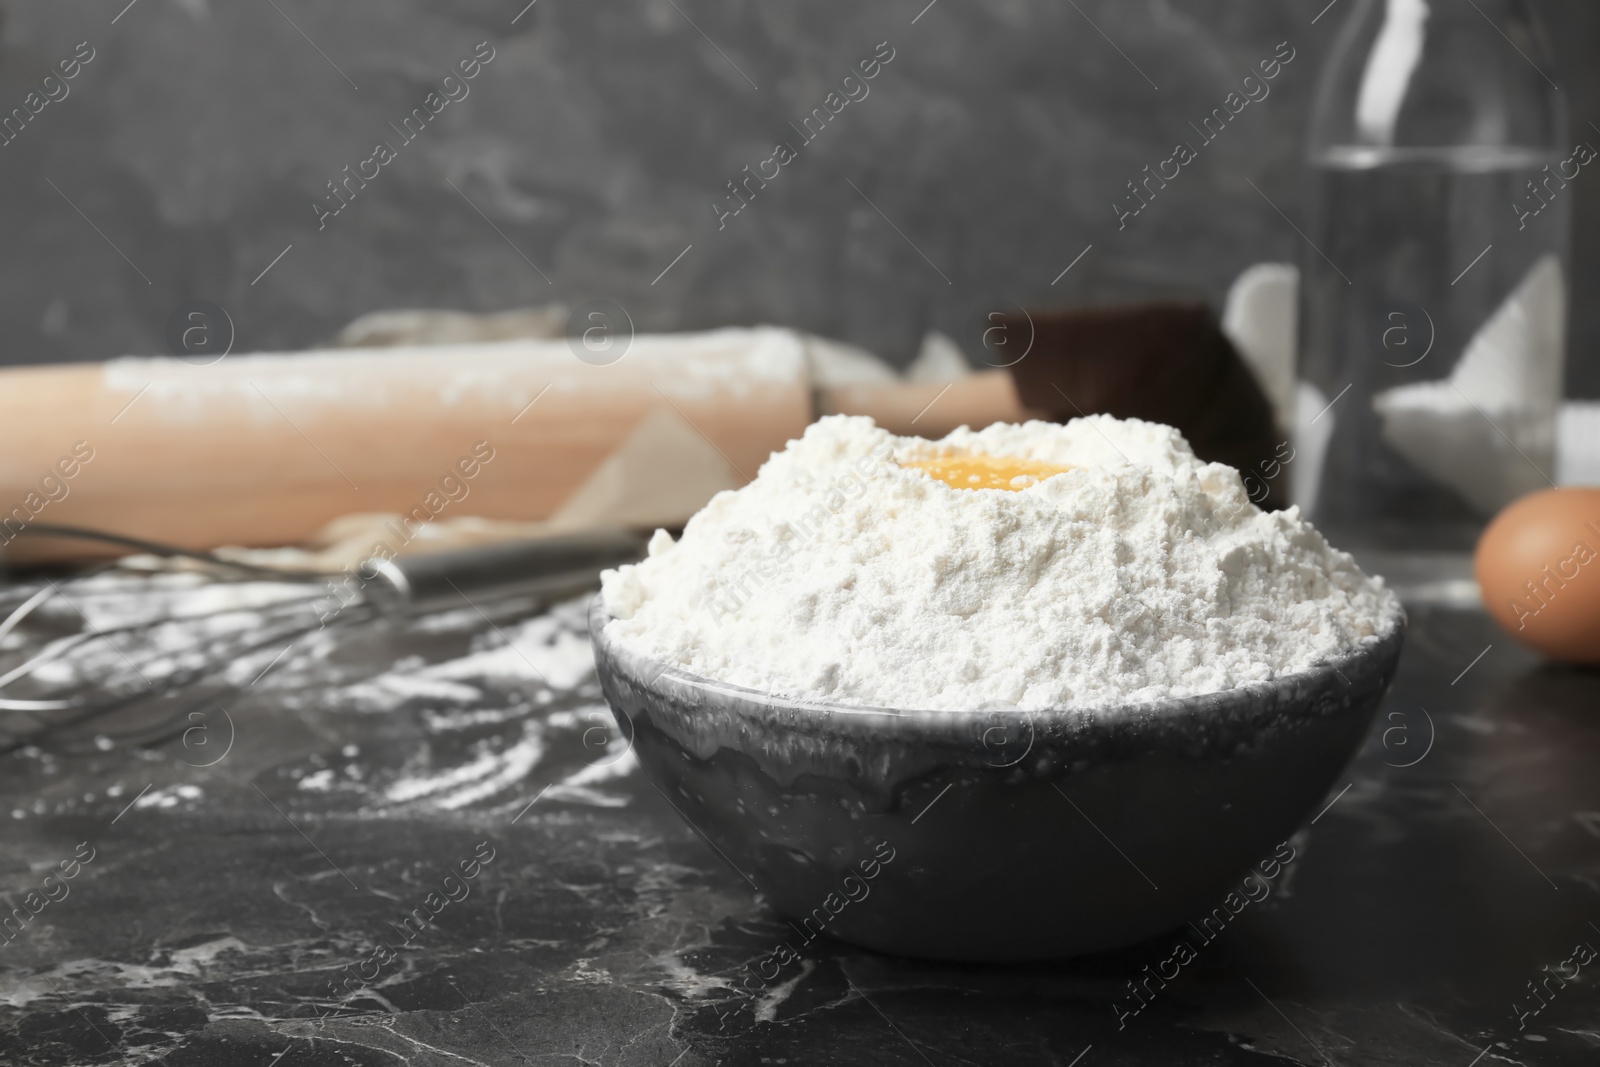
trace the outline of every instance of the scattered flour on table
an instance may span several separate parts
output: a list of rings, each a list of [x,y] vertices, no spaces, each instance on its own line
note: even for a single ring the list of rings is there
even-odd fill
[[[955,431],[941,441],[896,437],[862,417],[825,417],[765,464],[752,484],[716,495],[687,525],[679,542],[658,530],[646,560],[603,575],[610,633],[625,647],[695,674],[792,699],[956,711],[1003,703],[1025,708],[1095,706],[1214,692],[1307,668],[1370,637],[1398,610],[1395,596],[1301,518],[1297,509],[1264,513],[1249,501],[1236,469],[1197,459],[1179,432],[1163,425],[1096,415],[1061,425],[1039,422]],[[1017,489],[957,489],[908,464],[973,453],[1071,468],[1043,479],[1023,477]]]
[[[186,731],[169,742],[170,765],[211,766],[206,739],[231,752],[233,732],[265,717],[270,730],[284,718],[316,716],[318,732],[361,741],[307,754],[278,767],[305,794],[320,794],[342,809],[519,812],[533,795],[547,808],[559,804],[619,809],[632,801],[622,782],[638,770],[637,760],[600,697],[587,628],[589,593],[519,618],[518,604],[493,623],[473,607],[395,620],[366,620],[354,615],[318,630],[317,585],[274,581],[213,582],[196,573],[147,574],[117,571],[59,582],[61,591],[0,640],[0,674],[45,652],[59,655],[31,672],[31,689],[4,696],[47,697],[81,688],[110,700],[157,692],[169,706],[193,700],[197,680],[213,695],[220,680],[239,691],[205,721],[207,732]],[[104,792],[113,814],[138,793],[134,808],[190,811],[215,802],[199,785],[116,783]],[[10,819],[78,813],[97,802],[94,794],[37,797],[29,807],[11,807]],[[48,750],[26,745],[20,755],[48,766],[56,759]],[[377,659],[387,647],[407,652],[385,664]],[[411,725],[398,727],[389,721],[401,711]],[[27,588],[10,592],[13,604],[30,595]],[[103,752],[116,746],[110,736],[96,740]]]

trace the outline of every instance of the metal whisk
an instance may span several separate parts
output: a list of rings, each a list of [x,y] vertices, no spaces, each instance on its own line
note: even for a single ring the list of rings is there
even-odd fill
[[[42,535],[91,538],[154,555],[194,559],[227,579],[206,581],[168,574],[140,575],[105,564],[69,579],[46,578],[0,594],[0,645],[18,646],[0,654],[0,754],[30,745],[69,749],[89,745],[152,743],[187,727],[191,715],[252,685],[302,639],[323,629],[362,626],[387,618],[491,604],[533,610],[535,601],[576,593],[593,584],[601,570],[636,560],[643,554],[643,540],[627,531],[607,530],[362,563],[334,598],[326,595],[330,574],[261,567],[203,553],[80,528],[38,524],[25,531]],[[97,625],[82,605],[108,593],[145,606],[112,625]],[[15,640],[25,626],[31,641]],[[276,648],[277,655],[254,670]]]

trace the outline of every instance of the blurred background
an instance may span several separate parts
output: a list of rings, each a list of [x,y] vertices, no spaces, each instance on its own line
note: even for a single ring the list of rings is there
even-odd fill
[[[905,2],[649,0],[626,4],[470,0],[444,5],[407,0],[138,0],[130,6],[72,0],[7,0],[0,8],[0,102],[11,109],[82,41],[95,50],[63,101],[51,103],[0,151],[0,192],[5,204],[0,363],[76,361],[168,352],[167,319],[181,303],[202,298],[226,308],[237,332],[233,351],[296,349],[325,342],[358,314],[403,306],[483,311],[605,298],[623,305],[641,333],[769,322],[851,341],[903,366],[929,328],[949,334],[976,363],[985,311],[1004,305],[1048,306],[1125,290],[1202,296],[1217,306],[1240,269],[1263,260],[1299,261],[1303,251],[1302,139],[1318,71],[1353,1],[1304,0],[1024,0]],[[1296,53],[1263,100],[1244,113],[1120,233],[1111,202],[1282,41]],[[1600,398],[1600,306],[1580,297],[1600,280],[1600,182],[1576,180],[1567,395]],[[813,108],[883,40],[895,55],[855,103],[721,229],[713,205]],[[482,73],[320,230],[314,205],[345,166],[356,167],[458,62],[486,39],[495,53]],[[1587,0],[1540,0],[1576,140],[1600,114],[1599,7]]]
[[[1592,1064],[1600,1008],[1579,988],[1524,1034],[1532,986],[1590,936],[1600,814],[1600,358],[1600,4],[1590,0],[308,0],[0,0],[0,867],[0,1063],[503,1063],[547,1056],[617,1064],[991,1062],[1328,1062]],[[1109,1009],[1158,956],[1147,946],[1058,969],[952,969],[821,947],[754,1011],[729,1019],[733,977],[792,930],[677,817],[683,809],[640,770],[629,713],[612,716],[595,672],[587,607],[600,570],[637,558],[656,527],[675,529],[823,413],[864,413],[901,435],[1099,411],[1178,425],[1202,458],[1231,464],[1262,508],[1304,503],[1316,526],[1403,597],[1411,628],[1393,692],[1357,761],[1294,840],[1308,867],[1277,885],[1134,1031]],[[343,985],[452,862],[494,842],[502,859],[378,982]],[[29,904],[50,866],[86,870],[69,901]],[[525,313],[494,321],[360,317],[398,309]],[[1061,796],[1121,854],[1122,816]],[[1213,519],[1273,527],[1235,496]],[[959,790],[919,831],[942,842]],[[1551,166],[1553,207],[1522,189]],[[1006,865],[974,864],[972,880],[1012,877]],[[1028,356],[1000,349],[1025,320]]]

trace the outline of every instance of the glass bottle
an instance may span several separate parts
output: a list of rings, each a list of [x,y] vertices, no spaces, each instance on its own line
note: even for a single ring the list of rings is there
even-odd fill
[[[1484,519],[1512,499],[1550,483],[1563,375],[1571,183],[1585,179],[1600,133],[1572,143],[1543,31],[1525,0],[1356,0],[1322,73],[1308,131],[1309,222],[1299,290],[1299,391],[1296,415],[1295,498],[1336,543],[1379,548],[1469,549]]]

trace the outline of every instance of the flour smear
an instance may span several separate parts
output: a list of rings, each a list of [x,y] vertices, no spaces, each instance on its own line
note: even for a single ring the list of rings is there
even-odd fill
[[[1006,704],[1025,709],[1105,706],[1220,691],[1302,670],[1371,639],[1398,608],[1395,596],[1301,518],[1297,509],[1265,513],[1250,502],[1235,468],[1198,460],[1176,429],[1097,414],[1062,425],[1040,422],[956,431],[939,441],[894,436],[864,417],[825,417],[767,461],[752,484],[717,495],[688,523],[679,542],[658,530],[646,560],[603,575],[609,633],[625,647],[698,675],[784,697],[855,705],[958,711]],[[1026,474],[1004,489],[958,489],[913,465],[974,455],[1015,459],[1034,469],[1068,468],[1042,478]]]

